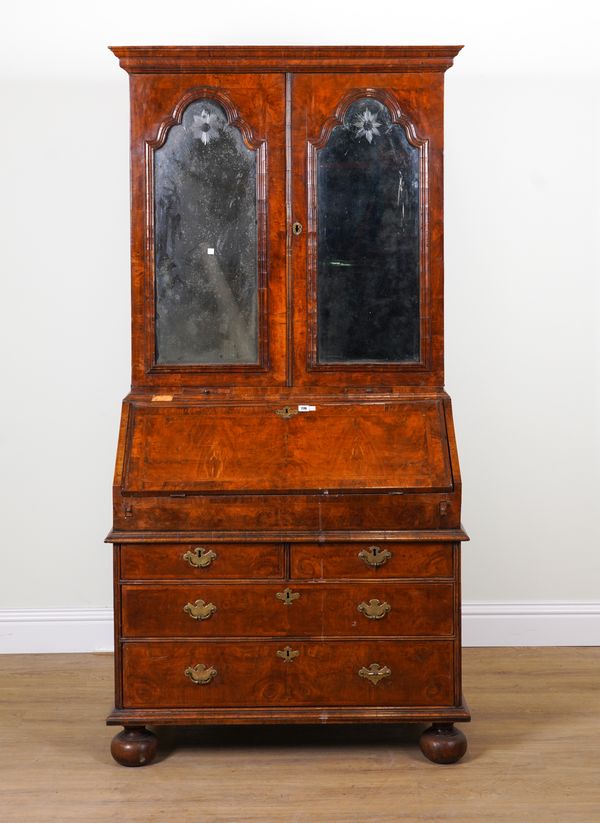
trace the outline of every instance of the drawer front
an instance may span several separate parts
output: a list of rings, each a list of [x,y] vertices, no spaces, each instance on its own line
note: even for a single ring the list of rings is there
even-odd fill
[[[362,581],[354,583],[345,583],[285,585],[279,584],[129,585],[122,585],[122,625],[124,637],[173,637],[196,638],[224,637],[317,636],[450,636],[453,632],[453,583],[396,583],[373,581]]]
[[[291,550],[291,577],[296,579],[391,578],[451,578],[453,574],[452,553],[452,543],[391,543],[382,541],[366,543],[337,543],[292,545]]]
[[[351,584],[323,584],[323,588],[322,630],[323,636],[367,636],[371,637],[410,636],[452,636],[454,631],[453,602],[454,588],[452,583],[395,583],[370,581]]]
[[[124,706],[128,708],[192,708],[274,706],[397,706],[424,707],[453,705],[453,641],[375,641],[356,642],[290,642],[125,643],[123,654]]]
[[[123,545],[121,549],[121,575],[123,580],[168,580],[173,579],[192,580],[226,579],[275,579],[284,577],[284,548],[282,544],[222,544],[196,543],[192,544],[157,544]]]

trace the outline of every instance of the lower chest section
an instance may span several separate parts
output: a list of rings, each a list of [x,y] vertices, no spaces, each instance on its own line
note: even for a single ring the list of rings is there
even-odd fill
[[[126,709],[169,709],[301,707],[429,707],[458,705],[460,700],[458,544],[440,542],[347,542],[323,543],[219,543],[123,544],[116,547],[118,707]]]

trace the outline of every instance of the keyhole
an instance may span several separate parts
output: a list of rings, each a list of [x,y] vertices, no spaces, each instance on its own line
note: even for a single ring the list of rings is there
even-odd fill
[[[302,224],[298,222],[294,222],[292,228],[292,230],[293,234],[297,236],[301,234],[303,230]]]

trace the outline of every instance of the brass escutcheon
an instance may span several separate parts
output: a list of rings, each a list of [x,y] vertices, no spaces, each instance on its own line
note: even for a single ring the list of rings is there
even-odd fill
[[[211,617],[211,615],[217,611],[217,607],[212,603],[206,603],[201,599],[197,599],[194,604],[188,603],[183,609],[190,617],[196,620],[205,620]]]
[[[280,600],[286,605],[290,605],[296,600],[300,599],[300,593],[294,593],[291,588],[287,587],[281,592],[277,592],[275,596]]]
[[[185,668],[184,674],[191,679],[194,684],[199,685],[207,685],[217,674],[217,670],[213,667],[208,667],[204,664],[200,663],[192,667]]]
[[[298,236],[302,234],[303,228],[302,224],[299,222],[294,222],[292,226],[292,231],[295,236]]]
[[[360,551],[358,557],[367,565],[373,567],[378,567],[384,564],[392,557],[392,553],[386,549],[382,549],[378,546],[374,545]]]
[[[277,650],[276,655],[281,658],[287,663],[292,662],[295,658],[299,656],[300,652],[296,650],[292,650],[291,646],[287,646],[282,650]]]
[[[283,418],[284,419],[288,419],[298,414],[298,410],[293,408],[289,406],[286,406],[281,409],[275,410],[275,414]]]
[[[181,557],[188,562],[190,566],[198,568],[205,568],[211,565],[214,560],[216,559],[217,555],[212,549],[208,549],[199,546],[193,549],[193,551],[186,551]]]
[[[359,611],[369,619],[379,620],[385,617],[390,612],[391,607],[387,602],[376,599],[370,599],[368,604],[364,601],[359,604],[357,608]]]
[[[391,676],[391,670],[386,666],[381,667],[378,663],[373,663],[368,668],[362,667],[358,672],[359,676],[368,680],[375,685],[376,685],[383,679]]]

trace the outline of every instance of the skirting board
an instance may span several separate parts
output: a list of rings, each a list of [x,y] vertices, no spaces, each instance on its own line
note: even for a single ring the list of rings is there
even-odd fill
[[[468,602],[463,604],[463,642],[466,647],[507,646],[600,646],[600,601],[588,602]],[[113,650],[113,631],[112,610],[108,608],[76,609],[0,610],[0,653],[108,652]]]

